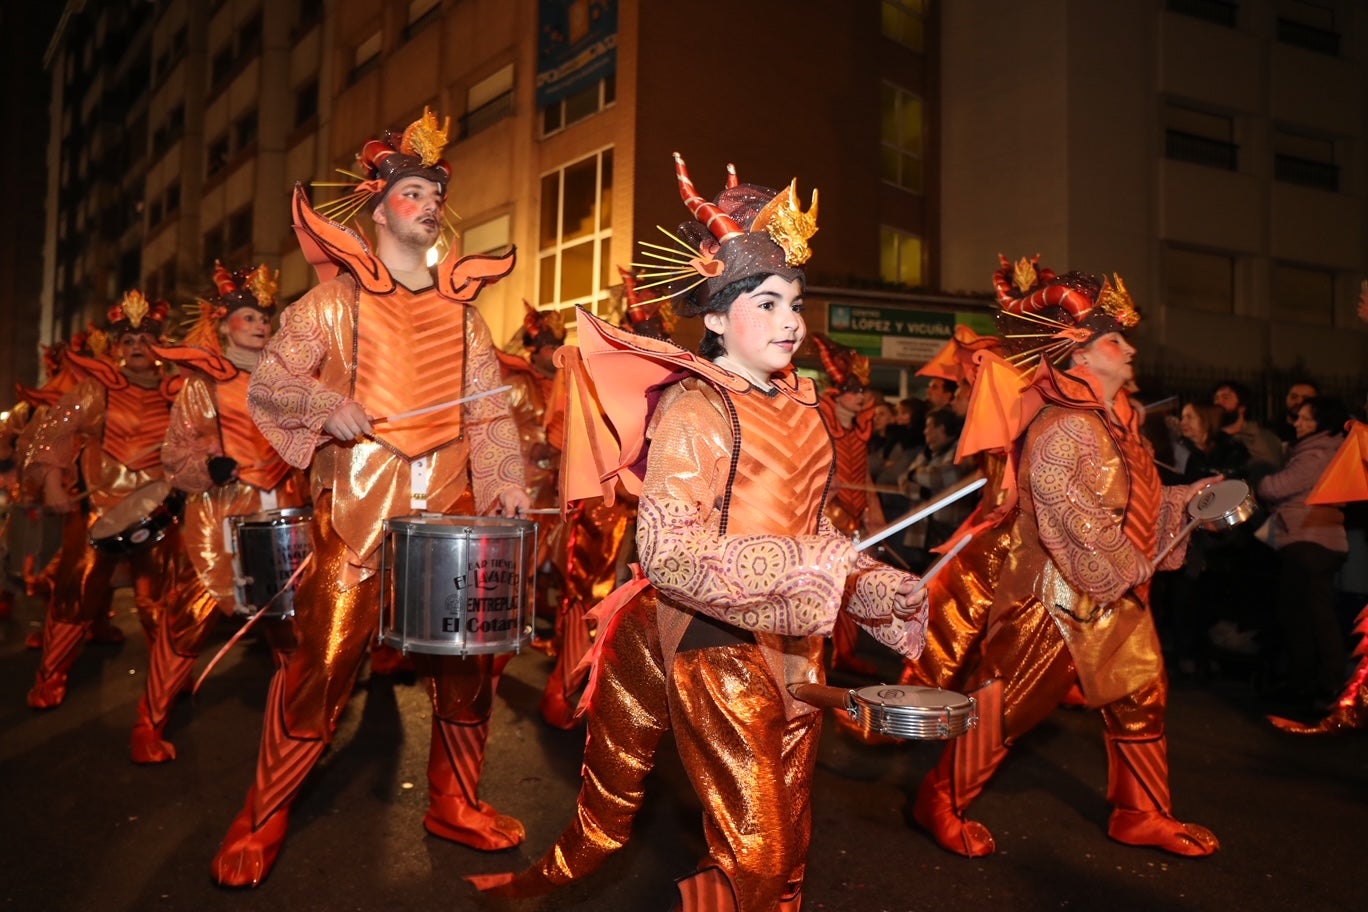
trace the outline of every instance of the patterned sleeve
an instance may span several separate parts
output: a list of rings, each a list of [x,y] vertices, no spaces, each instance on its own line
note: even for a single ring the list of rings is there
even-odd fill
[[[927,616],[926,602],[913,612],[904,612],[895,591],[907,579],[918,579],[915,575],[892,567],[878,560],[866,550],[857,552],[857,559],[849,580],[844,607],[854,620],[877,640],[907,658],[917,658],[924,647]],[[842,536],[824,513],[818,521],[818,535]]]
[[[730,464],[732,440],[727,423],[702,392],[694,389],[660,406],[651,436],[647,470],[639,503],[638,542],[641,564],[652,583],[670,599],[744,629],[794,636],[830,634],[856,553],[845,537],[828,535],[799,536],[719,534],[719,509]]]
[[[483,397],[465,405],[464,417],[469,429],[471,474],[477,512],[487,514],[497,502],[501,494],[511,488],[526,490],[526,480],[518,427],[510,412],[508,393]],[[496,389],[504,384],[488,327],[478,311],[469,306],[465,343],[467,370],[464,394],[469,395]]]
[[[317,447],[324,441],[323,424],[346,397],[325,387],[316,377],[327,351],[327,337],[320,304],[330,293],[330,286],[319,286],[284,311],[279,331],[274,334],[250,380],[248,391],[248,403],[251,416],[267,440],[290,465],[307,469]]]
[[[53,406],[35,432],[29,453],[26,471],[30,483],[39,485],[50,468],[65,469],[74,466],[84,438],[95,431],[103,420],[105,399],[103,387],[96,380],[86,379],[65,394],[57,404]]]
[[[165,444],[162,450],[162,461],[168,481],[176,488],[192,494],[202,493],[210,489],[212,481],[208,471],[207,459],[223,454],[218,432],[217,413],[209,381],[199,375],[191,375],[173,403]]]
[[[1116,600],[1141,579],[1139,553],[1123,530],[1122,515],[1126,504],[1108,502],[1106,469],[1099,439],[1105,435],[1094,416],[1074,412],[1047,424],[1039,433],[1032,433],[1027,445],[1030,465],[1029,485],[1036,508],[1040,540],[1070,585],[1103,604]]]

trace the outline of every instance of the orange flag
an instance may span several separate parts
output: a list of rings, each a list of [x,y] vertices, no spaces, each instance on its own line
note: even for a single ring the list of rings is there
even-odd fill
[[[1368,424],[1353,421],[1343,442],[1307,498],[1306,502],[1311,505],[1324,504],[1337,504],[1368,499]]]

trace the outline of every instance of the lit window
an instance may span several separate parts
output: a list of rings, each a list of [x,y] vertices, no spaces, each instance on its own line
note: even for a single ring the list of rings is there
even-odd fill
[[[881,12],[881,28],[883,35],[919,53],[924,50],[924,23],[926,12],[926,0],[883,0]]]
[[[543,136],[551,135],[612,105],[615,101],[615,76],[611,75],[575,94],[542,108],[542,130]]]
[[[920,97],[892,84],[883,83],[881,95],[881,162],[880,175],[882,180],[918,194],[923,192],[924,106]]]
[[[886,282],[913,288],[923,286],[923,239],[916,235],[886,226],[880,226],[880,277]]]
[[[471,86],[467,92],[466,112],[461,119],[461,137],[470,137],[513,113],[514,65],[508,64],[490,76]]]
[[[543,176],[541,184],[541,208],[539,228],[538,303],[540,307],[565,307],[582,304],[597,314],[609,306],[611,223],[611,196],[613,172],[613,150],[607,149]]]
[[[382,46],[382,32],[378,30],[356,46],[353,57],[353,65],[348,78],[353,83],[369,72],[379,62]]]
[[[511,242],[511,217],[505,214],[476,225],[461,230],[461,251],[463,255],[496,253],[504,250]]]

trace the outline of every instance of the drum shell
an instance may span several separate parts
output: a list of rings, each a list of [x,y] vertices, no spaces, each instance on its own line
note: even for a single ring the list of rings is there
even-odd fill
[[[1199,528],[1212,532],[1221,532],[1240,525],[1254,516],[1259,508],[1258,501],[1251,491],[1235,506],[1218,516],[1199,521]]]
[[[911,685],[876,685],[850,691],[850,709],[854,718],[866,732],[907,739],[926,740],[948,740],[964,734],[977,725],[977,702],[971,697],[944,689]]]
[[[536,523],[521,519],[421,515],[386,520],[381,551],[381,607],[380,640],[404,652],[445,655],[519,652],[531,633],[531,604],[536,551]]]
[[[282,592],[301,564],[313,550],[310,529],[313,513],[311,506],[280,509],[232,517],[231,522],[239,567],[237,592],[239,606],[251,614],[267,606],[266,617],[284,618],[294,615],[294,587]]]
[[[186,496],[184,492],[173,488],[166,481],[154,481],[129,494],[128,498],[140,497],[151,490],[167,492],[160,500],[148,506],[145,512],[125,523],[121,528],[105,530],[106,534],[98,534],[102,524],[114,515],[114,510],[107,511],[90,528],[90,542],[95,549],[109,555],[122,558],[161,542],[184,515]]]

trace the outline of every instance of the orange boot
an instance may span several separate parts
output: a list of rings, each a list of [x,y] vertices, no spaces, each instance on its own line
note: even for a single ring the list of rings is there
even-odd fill
[[[519,845],[526,836],[521,821],[498,812],[478,799],[478,787],[482,770],[489,727],[489,721],[462,724],[441,719],[434,714],[428,770],[430,804],[423,825],[431,834],[483,851],[499,851]]]
[[[1106,740],[1109,763],[1108,799],[1114,806],[1107,833],[1116,841],[1130,845],[1153,846],[1175,854],[1187,856],[1207,856],[1220,849],[1218,839],[1205,827],[1176,820],[1172,815],[1169,789],[1166,739],[1162,736],[1147,740],[1124,740],[1108,734]]]
[[[946,746],[937,767],[927,774],[920,787],[914,807],[914,819],[946,850],[968,857],[986,856],[995,850],[995,842],[990,831],[980,823],[965,819],[964,814],[970,804],[980,793],[1007,754],[1003,730],[1002,701],[1002,681],[993,679],[972,694],[977,703],[978,724]]]
[[[33,709],[49,709],[60,705],[65,697],[69,672],[84,644],[90,623],[66,623],[53,620],[49,611],[43,627],[42,653],[34,684],[27,696],[27,704]]]
[[[680,879],[676,883],[682,899],[677,909],[681,912],[737,912],[738,904],[734,889],[729,879],[721,869],[716,867],[706,867],[693,874]]]
[[[162,738],[172,704],[188,683],[197,657],[183,655],[177,652],[171,642],[173,638],[164,620],[163,625],[151,648],[147,685],[138,707],[138,719],[131,733],[130,748],[133,763],[154,764],[167,762],[176,758],[175,746]]]
[[[287,834],[289,810],[305,779],[324,752],[327,743],[321,738],[304,739],[292,736],[285,727],[283,704],[287,670],[281,668],[273,677],[269,694],[255,781],[248,793],[245,805],[234,820],[211,864],[211,876],[216,883],[229,887],[255,887],[268,875],[278,856]]]

